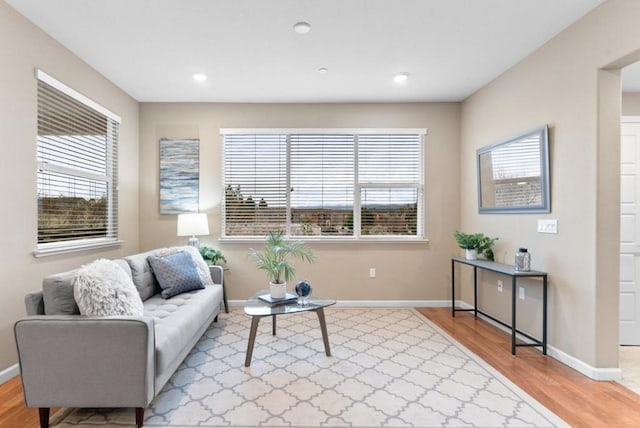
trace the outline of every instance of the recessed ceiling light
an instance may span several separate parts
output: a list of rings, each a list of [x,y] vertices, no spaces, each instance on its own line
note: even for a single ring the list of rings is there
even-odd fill
[[[194,80],[201,82],[207,80],[207,75],[203,73],[194,73],[192,77],[193,77]]]
[[[327,74],[329,70],[327,69],[329,68],[322,67],[318,69],[318,72],[321,74]]]
[[[295,24],[294,24],[293,28],[296,33],[301,34],[305,34],[311,31],[311,26],[309,23],[305,22],[299,22]]]
[[[393,80],[397,83],[403,83],[407,81],[409,77],[409,73],[405,72],[399,72],[401,73],[397,73],[393,76]]]

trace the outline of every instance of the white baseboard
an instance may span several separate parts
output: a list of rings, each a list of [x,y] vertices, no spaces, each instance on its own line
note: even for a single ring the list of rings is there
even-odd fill
[[[422,300],[341,300],[336,303],[336,307],[360,307],[383,308],[402,308],[425,307],[450,307],[450,301]]]
[[[590,378],[599,381],[616,381],[622,379],[622,370],[619,368],[596,368],[556,348],[548,345],[547,348],[548,355],[568,366]]]
[[[401,308],[424,307],[451,307],[451,301],[447,300],[337,300],[335,307],[360,307],[383,308]],[[230,307],[241,307],[245,305],[246,300],[229,300],[228,303]]]
[[[3,384],[8,381],[14,377],[19,375],[19,368],[18,364],[14,364],[14,365],[7,368],[1,371],[0,372],[0,384]]]
[[[552,346],[547,343],[547,355],[588,377],[594,380],[601,381],[614,381],[622,379],[622,370],[619,368],[596,368],[571,355]],[[512,333],[510,329],[480,314],[478,316],[490,324],[510,334]],[[472,309],[473,306],[465,302],[457,301],[457,306],[467,309]],[[518,338],[527,343],[532,343],[532,340],[518,334]]]

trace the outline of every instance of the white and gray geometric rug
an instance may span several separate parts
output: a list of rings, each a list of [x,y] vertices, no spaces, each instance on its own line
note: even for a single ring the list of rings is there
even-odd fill
[[[410,309],[363,309],[325,308],[332,357],[325,357],[317,316],[313,313],[278,316],[277,336],[271,336],[271,318],[261,319],[251,367],[245,369],[244,361],[250,322],[241,309],[235,308],[228,314],[221,314],[218,323],[213,323],[182,365],[145,412],[145,427],[407,427],[542,427],[567,426],[562,420],[415,311]],[[69,411],[56,427],[101,426],[132,426],[134,419],[133,409],[86,409]]]

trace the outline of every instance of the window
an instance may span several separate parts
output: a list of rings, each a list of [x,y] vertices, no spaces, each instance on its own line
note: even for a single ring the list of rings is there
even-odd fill
[[[37,187],[38,216],[37,255],[44,255],[48,251],[55,252],[61,248],[82,248],[113,243],[117,240],[117,150],[119,117],[39,70],[36,75],[38,82]]]
[[[427,130],[321,130],[289,131],[224,129],[222,133],[224,137],[224,176],[225,196],[223,212],[223,238],[235,238],[264,237],[268,232],[281,231],[291,236],[324,239],[420,239],[424,238],[423,203],[423,140]]]

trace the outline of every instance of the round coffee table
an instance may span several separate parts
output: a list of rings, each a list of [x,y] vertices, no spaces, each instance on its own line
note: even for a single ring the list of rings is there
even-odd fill
[[[300,305],[295,301],[284,303],[279,303],[271,304],[259,298],[270,293],[268,290],[261,290],[247,299],[244,306],[244,310],[245,314],[251,316],[252,319],[245,360],[245,368],[250,366],[258,326],[260,319],[264,317],[272,317],[272,334],[276,335],[276,316],[290,314],[312,311],[316,313],[318,317],[322,334],[326,356],[331,356],[324,312],[324,308],[335,304],[336,300],[315,296],[304,305]]]

